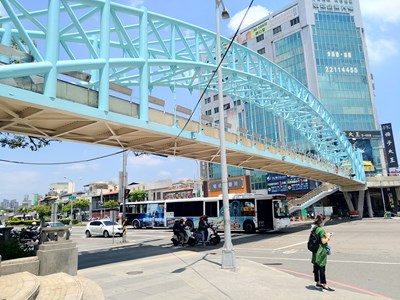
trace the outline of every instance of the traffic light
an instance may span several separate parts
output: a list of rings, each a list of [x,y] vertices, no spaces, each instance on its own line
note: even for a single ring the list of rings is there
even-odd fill
[[[125,189],[125,194],[124,198],[127,200],[129,200],[130,189],[129,191],[129,189]]]

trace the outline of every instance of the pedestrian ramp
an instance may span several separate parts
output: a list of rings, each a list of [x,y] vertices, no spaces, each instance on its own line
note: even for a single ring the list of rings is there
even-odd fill
[[[96,299],[100,300],[104,299],[104,295],[100,286],[92,280],[78,276],[74,276],[64,273],[57,273],[44,276],[37,276],[31,273],[25,271],[1,276],[0,279],[0,299],[25,300],[62,300],[66,299],[77,300],[83,300]]]

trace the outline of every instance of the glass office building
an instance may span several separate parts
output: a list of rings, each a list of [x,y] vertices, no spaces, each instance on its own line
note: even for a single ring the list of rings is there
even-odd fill
[[[359,0],[298,0],[279,11],[272,13],[256,23],[242,30],[236,38],[237,42],[250,48],[279,65],[294,76],[314,94],[334,117],[339,126],[346,134],[355,147],[362,149],[365,169],[367,176],[382,173],[383,151],[379,148],[380,130],[374,105],[372,77],[369,70],[364,32],[360,8]],[[273,140],[278,140],[284,144],[297,145],[303,149],[307,149],[307,142],[286,124],[272,115],[266,116],[264,112],[252,108],[243,98],[239,107],[231,105],[236,111],[242,126],[251,133],[255,132],[266,136]],[[211,106],[218,106],[217,101],[212,101],[207,104],[203,101],[202,111],[214,111]],[[258,172],[253,177],[260,182],[271,176],[261,176]],[[210,165],[209,169],[216,169],[211,173],[221,175],[217,172],[218,166]],[[229,169],[236,175],[241,171]],[[224,102],[233,100],[225,97]],[[250,118],[257,121],[249,122]],[[246,124],[252,124],[250,129]],[[217,113],[214,118],[219,118]]]

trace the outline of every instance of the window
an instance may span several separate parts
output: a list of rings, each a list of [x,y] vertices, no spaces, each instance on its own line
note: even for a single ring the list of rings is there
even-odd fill
[[[262,49],[257,50],[258,54],[262,55],[263,54],[265,53],[265,48],[260,48]]]
[[[213,96],[213,100],[216,101],[218,100],[218,94],[217,94]]]
[[[277,26],[279,27],[275,27],[273,30],[273,33],[274,35],[280,32],[281,32],[281,26]]]
[[[218,113],[219,111],[219,107],[215,107],[214,109],[214,113]]]
[[[205,104],[207,104],[211,102],[211,97],[207,97],[206,99],[205,97]]]
[[[240,106],[241,104],[241,100],[239,99],[234,101],[234,106]]]
[[[207,110],[205,113],[205,115],[210,116],[211,114],[211,110]]]
[[[299,17],[297,17],[293,19],[290,21],[291,26],[292,26],[299,23]]]
[[[256,37],[256,41],[259,42],[263,40],[264,40],[264,34],[262,34]]]

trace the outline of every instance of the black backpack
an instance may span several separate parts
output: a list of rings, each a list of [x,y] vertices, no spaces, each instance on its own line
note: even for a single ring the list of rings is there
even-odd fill
[[[316,232],[316,228],[318,227],[316,227],[311,231],[307,245],[308,250],[312,252],[312,253],[316,253],[318,250],[320,242],[320,239],[317,233]]]

